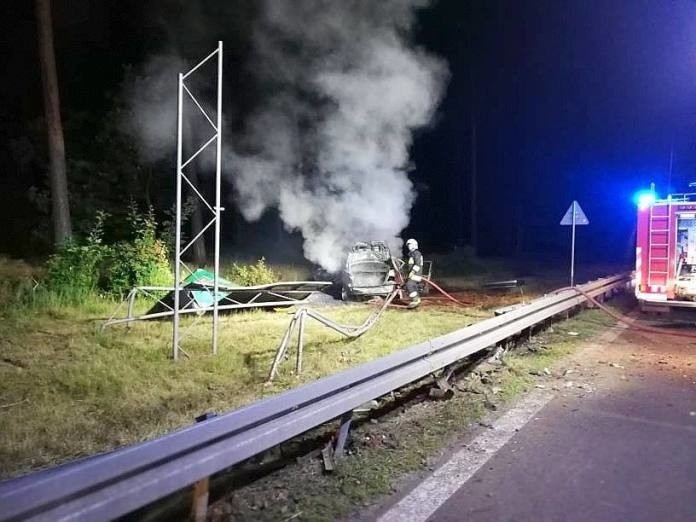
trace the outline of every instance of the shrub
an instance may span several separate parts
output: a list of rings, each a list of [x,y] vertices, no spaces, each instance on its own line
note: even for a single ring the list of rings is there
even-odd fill
[[[140,214],[134,204],[130,206],[127,219],[133,239],[126,241],[122,241],[114,245],[104,276],[104,289],[110,292],[122,294],[134,287],[142,285],[167,286],[172,284],[172,273],[167,254],[167,248],[164,242],[156,237],[156,221],[151,207],[146,214]]]
[[[107,217],[105,213],[100,211],[96,216],[95,222],[91,228],[84,243],[72,240],[60,246],[47,262],[47,285],[49,289],[60,294],[79,296],[96,290],[99,284],[103,266],[111,250],[108,246],[104,245],[102,241],[104,221]]]
[[[280,278],[278,274],[270,267],[266,263],[263,257],[252,264],[243,264],[233,263],[226,272],[225,276],[232,281],[243,286],[253,286],[278,282]]]
[[[47,266],[47,288],[60,294],[78,297],[84,294],[100,290],[110,293],[123,294],[136,285],[168,286],[172,284],[172,275],[165,243],[156,237],[156,222],[152,208],[142,215],[134,204],[130,205],[127,218],[131,238],[111,245],[103,244],[103,230],[106,213],[98,212],[95,221],[86,238],[81,242],[74,240],[62,246],[49,260]]]

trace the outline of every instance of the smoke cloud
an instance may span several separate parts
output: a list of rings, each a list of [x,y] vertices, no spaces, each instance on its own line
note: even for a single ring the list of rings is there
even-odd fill
[[[343,1],[305,0],[289,2],[266,0],[254,34],[256,75],[268,93],[261,109],[254,113],[225,163],[231,169],[237,202],[246,220],[257,220],[268,207],[277,207],[287,229],[302,232],[305,257],[331,271],[339,270],[347,249],[357,240],[386,239],[393,248],[401,248],[400,232],[407,226],[415,192],[406,172],[414,130],[429,123],[443,92],[448,73],[445,63],[410,44],[416,9],[428,4],[418,0]]]
[[[428,6],[429,0],[295,0],[291,2],[268,0],[256,3],[258,15],[251,35],[253,51],[247,66],[259,93],[252,112],[236,111],[246,118],[224,146],[223,168],[234,189],[234,200],[246,220],[258,220],[268,208],[276,208],[288,231],[299,231],[304,237],[304,257],[333,272],[340,268],[348,248],[358,240],[386,240],[394,250],[401,248],[400,232],[407,226],[415,194],[406,170],[414,131],[430,122],[441,98],[448,76],[447,64],[412,44],[416,10]],[[144,160],[153,161],[173,156],[176,146],[176,76],[192,66],[173,54],[153,57],[126,85],[125,92],[130,108],[126,129],[136,137]],[[206,139],[211,130],[194,124],[188,129]]]
[[[128,109],[124,114],[120,125],[125,132],[137,138],[136,142],[140,156],[148,162],[155,162],[176,155],[177,95],[177,83],[178,73],[186,71],[189,67],[183,59],[171,54],[152,56],[137,73],[126,80],[122,93]]]

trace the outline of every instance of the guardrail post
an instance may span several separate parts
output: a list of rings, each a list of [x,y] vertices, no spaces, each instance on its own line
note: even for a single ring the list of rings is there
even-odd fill
[[[323,461],[324,469],[327,472],[333,472],[336,466],[335,459],[343,457],[345,446],[349,433],[353,413],[352,410],[342,414],[340,418],[340,425],[334,442],[329,442],[321,452]]]
[[[334,450],[334,454],[338,457],[343,456],[346,440],[347,441],[352,420],[352,410],[347,412],[346,412],[341,416],[340,425],[338,432]]]
[[[450,399],[454,394],[454,390],[449,381],[454,373],[454,367],[450,366],[445,368],[442,375],[438,378],[435,378],[435,383],[436,387],[434,387],[429,390],[429,397],[435,399]]]
[[[209,495],[209,477],[200,480],[194,484],[192,506],[190,519],[194,522],[204,522],[207,518],[207,514]]]

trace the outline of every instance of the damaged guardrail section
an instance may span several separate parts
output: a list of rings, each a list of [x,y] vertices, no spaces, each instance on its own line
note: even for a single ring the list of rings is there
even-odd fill
[[[488,348],[541,322],[586,302],[586,297],[571,289],[538,299],[506,314],[488,319],[449,334],[293,389],[151,441],[52,468],[0,483],[0,520],[30,519],[43,520],[110,519],[123,515],[197,482],[309,430],[341,416],[367,402],[420,379],[465,357]],[[630,284],[630,275],[621,274],[582,285],[581,289],[596,298],[607,297]]]

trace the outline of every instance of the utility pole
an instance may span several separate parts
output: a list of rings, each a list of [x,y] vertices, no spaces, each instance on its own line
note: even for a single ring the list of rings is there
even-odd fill
[[[67,182],[64,139],[60,111],[60,101],[55,58],[50,0],[36,0],[36,16],[38,32],[38,49],[44,99],[44,103],[48,142],[50,166],[50,180],[54,245],[59,245],[70,239],[72,233]]]

